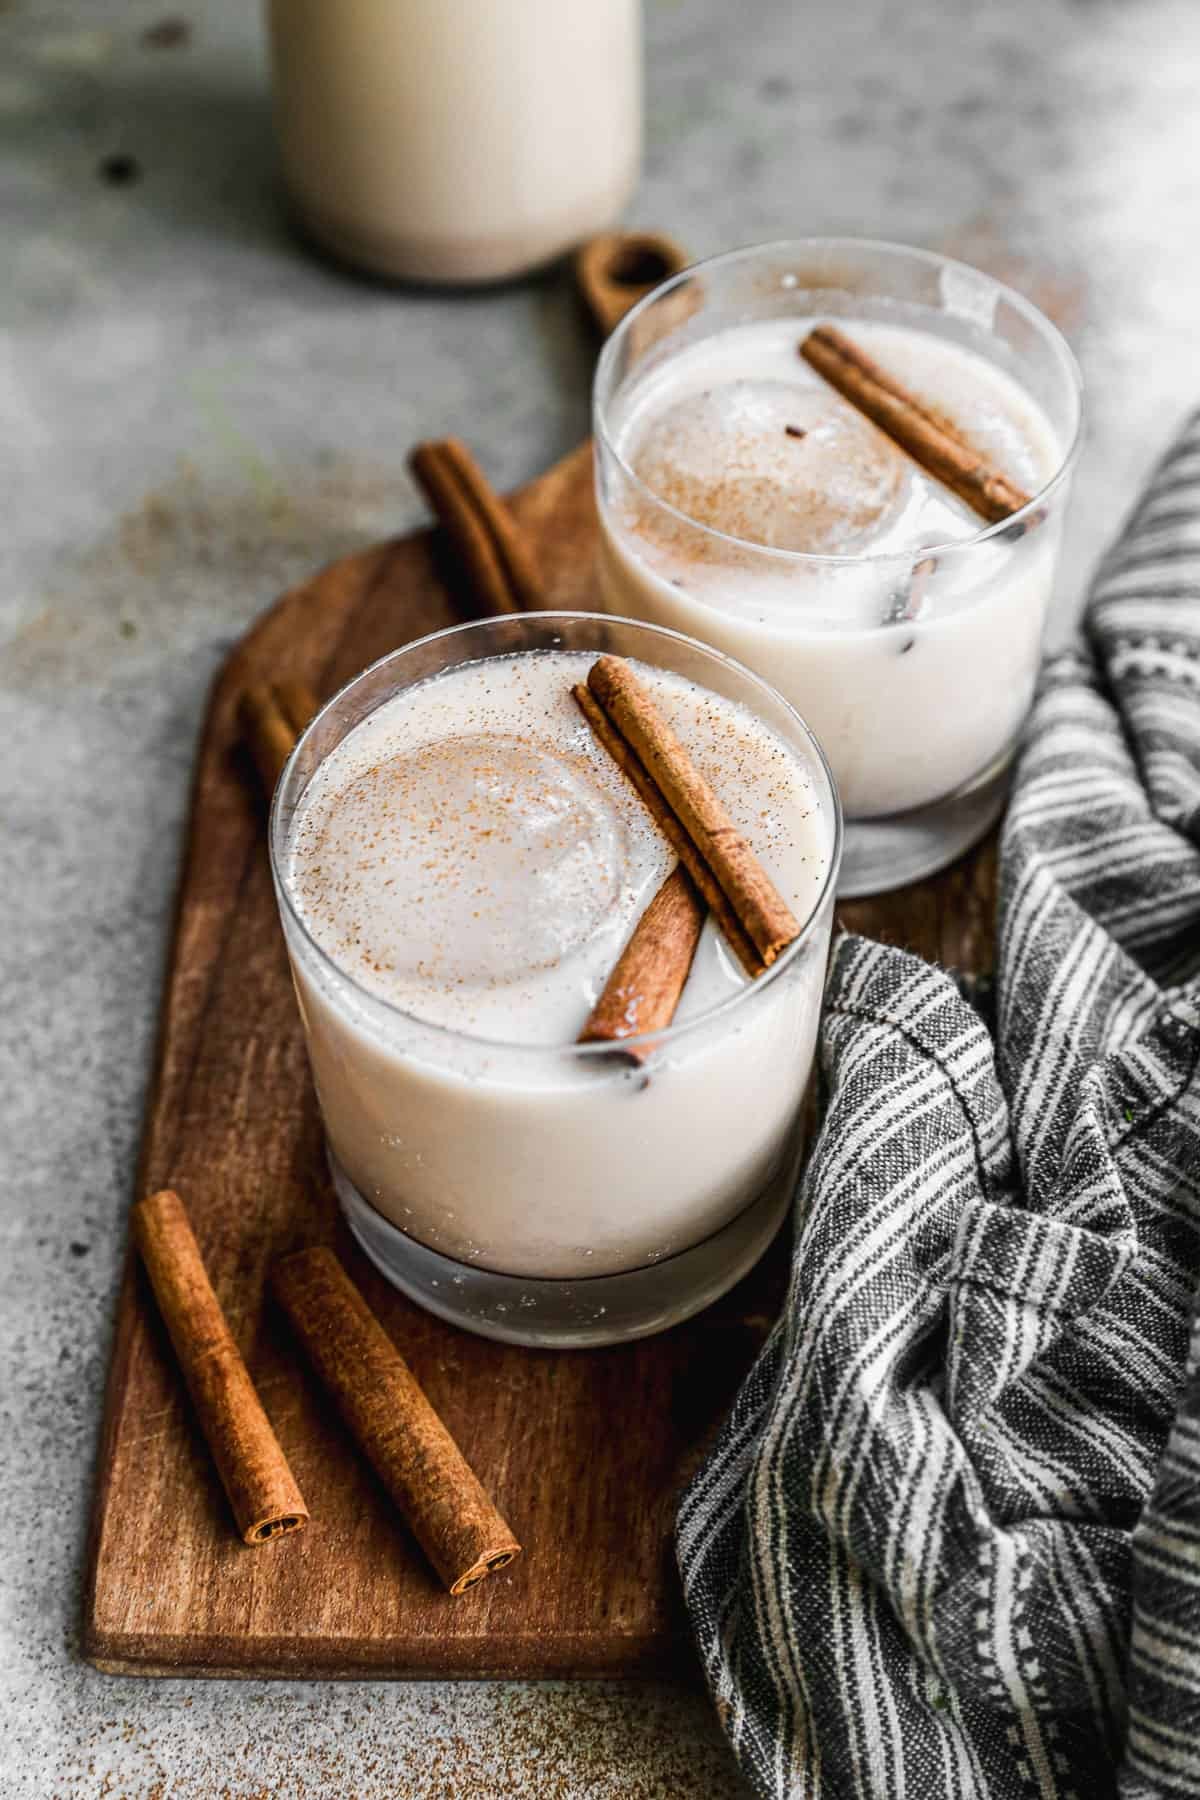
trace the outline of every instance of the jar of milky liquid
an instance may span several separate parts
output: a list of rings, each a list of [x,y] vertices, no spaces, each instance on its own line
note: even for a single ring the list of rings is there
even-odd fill
[[[804,715],[830,760],[846,817],[840,892],[852,896],[899,886],[945,865],[984,833],[1003,809],[1009,765],[1032,701],[1080,425],[1081,387],[1075,360],[1055,327],[1022,297],[976,270],[932,254],[876,242],[814,239],[759,247],[712,259],[663,284],[634,309],[607,342],[595,377],[594,408],[602,602],[613,610],[695,635],[759,671]],[[829,322],[1019,489],[1028,501],[998,523],[987,523],[820,376],[799,353],[809,331]]]
[[[439,633],[387,656],[341,690],[303,734],[277,788],[269,831],[274,878],[337,1194],[358,1243],[391,1281],[428,1310],[482,1335],[548,1347],[619,1342],[665,1328],[713,1301],[751,1268],[778,1230],[793,1197],[826,966],[841,833],[839,805],[824,757],[804,722],[776,692],[731,660],[674,633],[616,619],[548,613],[478,622]],[[621,1044],[576,1042],[633,928],[676,860],[632,784],[593,735],[571,692],[602,653],[627,659],[789,905],[800,935],[753,981],[707,916],[672,1024]]]
[[[632,193],[641,163],[641,0],[269,0],[276,120],[286,186],[299,221],[310,235],[341,258],[384,276],[438,283],[483,283],[511,277],[545,263],[615,222]]]

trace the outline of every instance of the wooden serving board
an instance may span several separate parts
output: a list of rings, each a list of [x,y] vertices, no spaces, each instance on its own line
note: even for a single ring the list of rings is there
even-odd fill
[[[236,648],[215,682],[198,756],[190,830],[138,1180],[139,1193],[173,1185],[184,1195],[219,1296],[313,1514],[308,1530],[254,1550],[239,1543],[139,1267],[126,1269],[109,1380],[85,1596],[85,1655],[107,1672],[247,1676],[606,1676],[687,1671],[692,1665],[670,1548],[674,1498],[719,1423],[780,1301],[787,1257],[782,1244],[724,1301],[693,1322],[629,1347],[545,1353],[492,1343],[438,1322],[392,1291],[357,1252],[337,1216],[272,894],[261,800],[236,739],[236,696],[252,671],[306,678],[323,697],[380,654],[458,618],[436,537],[421,532],[338,562],[282,598]],[[458,1600],[443,1593],[373,1475],[345,1436],[264,1291],[265,1269],[282,1252],[317,1241],[333,1242],[525,1546],[524,1558]],[[843,906],[843,921],[959,967],[983,968],[990,957],[995,858],[988,847],[933,881],[879,900]],[[553,606],[587,608],[596,528],[586,445],[514,497],[514,510],[538,546]]]

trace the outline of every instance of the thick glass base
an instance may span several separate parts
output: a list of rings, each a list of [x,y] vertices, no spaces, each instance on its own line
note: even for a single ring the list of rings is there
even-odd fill
[[[567,1280],[508,1276],[450,1259],[407,1236],[364,1200],[331,1152],[329,1158],[334,1184],[350,1229],[365,1254],[393,1285],[422,1307],[454,1325],[486,1337],[533,1347],[579,1348],[620,1343],[662,1331],[694,1315],[720,1297],[749,1271],[772,1242],[788,1211],[795,1181],[794,1159],[769,1187],[728,1225],[704,1241],[657,1264],[618,1274]]]
[[[928,806],[886,818],[862,820],[846,818],[843,856],[837,890],[839,898],[863,897],[893,890],[940,871],[982,838],[1003,812],[1008,794],[1012,752],[1008,752],[960,791]]]

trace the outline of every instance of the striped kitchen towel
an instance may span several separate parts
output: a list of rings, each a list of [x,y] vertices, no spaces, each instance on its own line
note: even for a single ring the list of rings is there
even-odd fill
[[[686,1599],[712,1694],[737,1757],[760,1794],[807,1800],[1053,1800],[1200,1795],[1200,497],[1200,413],[1165,459],[1092,590],[1085,645],[1046,666],[1002,839],[995,1037],[946,972],[857,936],[836,945],[822,1039],[824,1118],[803,1182],[788,1303],[712,1453],[680,1503],[677,1546]]]

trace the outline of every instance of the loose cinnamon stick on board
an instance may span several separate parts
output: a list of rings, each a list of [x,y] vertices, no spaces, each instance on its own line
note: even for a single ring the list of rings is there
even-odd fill
[[[239,719],[265,791],[270,797],[295,742],[295,732],[282,710],[270,683],[263,681],[249,684],[242,692],[239,702]]]
[[[410,468],[449,539],[470,586],[472,607],[478,616],[503,615],[542,607],[544,587],[531,548],[504,501],[493,488],[466,446],[457,438],[418,444],[410,455]]]
[[[319,702],[306,684],[294,679],[274,683],[263,680],[249,683],[240,696],[239,713],[241,724],[267,795],[271,795],[296,740],[318,709]]]
[[[673,1018],[694,957],[706,911],[702,898],[682,864],[675,866],[642,915],[591,1012],[578,1041],[619,1043],[625,1039],[665,1028]],[[639,1063],[645,1060],[648,1049],[627,1047],[624,1053]]]
[[[346,1424],[406,1518],[421,1545],[451,1593],[458,1595],[520,1554],[520,1546],[484,1490],[392,1342],[332,1252],[320,1246],[293,1254],[274,1266],[272,1285],[319,1377],[331,1393]]]
[[[748,975],[752,980],[766,967],[722,890],[643,764],[586,686],[580,683],[571,692],[596,737],[633,785],[681,861]]]
[[[320,708],[320,702],[308,684],[296,678],[285,678],[274,683],[275,692],[279,705],[298,739]]]
[[[724,894],[764,965],[768,966],[799,933],[799,924],[712,788],[696,768],[688,754],[627,662],[608,654],[599,658],[589,670],[587,686],[615,729],[635,753]]]
[[[850,403],[855,406],[915,460],[991,524],[1003,520],[1028,504],[1031,498],[969,445],[946,418],[932,411],[894,379],[836,327],[824,323],[812,330],[799,346],[799,354]]]
[[[134,1235],[203,1431],[244,1541],[252,1546],[303,1527],[310,1514],[265,1413],[212,1288],[182,1202],[175,1192],[165,1189],[135,1204],[132,1215]]]

